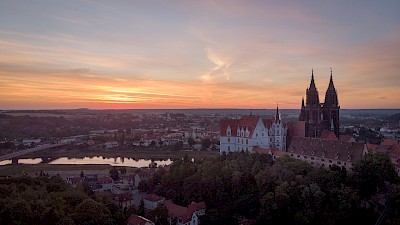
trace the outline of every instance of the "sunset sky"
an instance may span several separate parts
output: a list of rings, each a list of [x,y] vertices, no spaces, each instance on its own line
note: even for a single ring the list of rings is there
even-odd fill
[[[299,108],[309,82],[313,67],[317,87],[322,101],[329,82],[330,67],[333,71],[334,83],[339,95],[339,102],[342,108],[400,108],[400,0],[371,1],[367,0],[354,1],[318,1],[210,0],[206,1],[192,0],[99,1],[95,0],[43,0],[39,1],[1,0],[0,5],[0,109],[56,109],[73,108],[112,109],[159,108],[273,108],[278,101],[281,108]]]

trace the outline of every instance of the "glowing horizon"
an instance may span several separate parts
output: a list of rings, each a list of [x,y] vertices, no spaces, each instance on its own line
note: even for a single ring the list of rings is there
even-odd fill
[[[88,0],[57,2],[52,1],[24,2],[18,1],[0,2],[0,90],[0,109],[68,109],[79,108],[102,109],[177,109],[200,108],[246,108],[263,109],[276,107],[298,109],[308,87],[313,67],[317,87],[322,102],[329,82],[330,68],[333,68],[333,77],[341,108],[351,109],[364,108],[400,108],[400,51],[400,1],[377,2],[365,1],[349,4],[345,1],[317,3],[312,4],[306,1],[272,2],[224,1],[163,1],[139,2],[119,1],[113,2]]]

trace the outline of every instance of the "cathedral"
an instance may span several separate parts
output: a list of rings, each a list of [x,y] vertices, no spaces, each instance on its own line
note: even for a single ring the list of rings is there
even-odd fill
[[[325,95],[325,100],[322,104],[319,99],[319,94],[315,84],[313,70],[312,71],[311,80],[309,88],[306,89],[306,100],[304,103],[304,97],[302,100],[301,113],[298,120],[305,122],[305,136],[308,137],[319,138],[324,130],[332,131],[339,139],[339,112],[340,108],[339,104],[336,90],[334,86],[332,75],[332,69],[328,88]]]

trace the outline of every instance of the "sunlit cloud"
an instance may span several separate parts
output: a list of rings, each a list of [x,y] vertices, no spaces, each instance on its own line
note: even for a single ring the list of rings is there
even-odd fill
[[[329,81],[329,68],[333,68],[335,86],[339,93],[339,100],[342,108],[399,108],[400,84],[398,69],[400,41],[398,9],[399,2],[363,4],[359,3],[349,4],[337,2],[311,3],[294,1],[284,2],[227,0],[217,1],[174,1],[138,2],[123,1],[119,3],[87,0],[72,3],[67,1],[50,4],[46,1],[39,3],[0,2],[0,103],[3,109],[74,108],[78,107],[103,108],[273,108],[278,101],[281,108],[298,108],[310,80],[311,68],[313,68],[318,89],[322,100]]]

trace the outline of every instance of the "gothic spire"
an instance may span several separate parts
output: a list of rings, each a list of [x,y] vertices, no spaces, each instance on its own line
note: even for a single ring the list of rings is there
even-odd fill
[[[325,99],[325,105],[328,106],[337,106],[338,104],[338,99],[336,90],[334,86],[332,73],[332,69],[331,68],[331,72],[329,84],[328,88],[326,92]]]
[[[278,104],[277,102],[276,114],[275,118],[277,121],[280,120],[279,109],[278,108]]]
[[[317,106],[321,103],[319,103],[319,98],[317,89],[315,85],[314,77],[313,72],[313,68],[312,70],[312,75],[310,85],[307,92],[306,101],[306,105],[309,106]]]
[[[333,82],[332,71],[332,67],[331,69],[330,80],[328,88],[328,90],[335,91],[335,88]]]
[[[302,108],[304,108],[305,107],[304,102],[304,97],[302,97]]]

